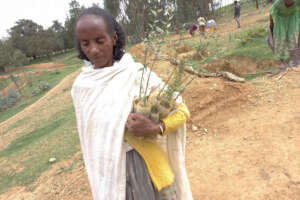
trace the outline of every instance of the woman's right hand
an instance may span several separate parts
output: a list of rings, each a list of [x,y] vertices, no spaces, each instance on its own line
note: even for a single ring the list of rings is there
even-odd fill
[[[131,132],[134,135],[138,137],[150,136],[154,136],[155,135],[160,134],[161,130],[158,124],[153,123],[149,118],[145,117],[142,115],[135,113],[130,113],[128,117],[128,119],[126,123],[126,127],[130,133]]]

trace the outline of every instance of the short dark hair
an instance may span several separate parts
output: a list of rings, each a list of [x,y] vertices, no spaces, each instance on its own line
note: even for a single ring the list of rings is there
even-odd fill
[[[110,13],[103,9],[99,7],[95,6],[93,6],[82,11],[78,17],[75,24],[76,27],[77,23],[80,19],[82,17],[86,15],[93,15],[98,16],[103,18],[106,23],[110,36],[113,38],[114,33],[116,33],[118,37],[116,44],[116,45],[113,46],[113,60],[120,60],[124,54],[124,49],[126,44],[126,40],[125,33],[120,25]],[[82,50],[78,39],[76,35],[76,47],[79,53],[78,58],[83,59],[89,61],[89,60]]]

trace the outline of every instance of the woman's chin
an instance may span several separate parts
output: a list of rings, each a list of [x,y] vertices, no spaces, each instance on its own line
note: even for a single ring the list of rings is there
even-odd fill
[[[109,62],[104,62],[106,63],[102,62],[93,62],[93,64],[95,67],[96,68],[100,68],[109,67],[113,65]]]

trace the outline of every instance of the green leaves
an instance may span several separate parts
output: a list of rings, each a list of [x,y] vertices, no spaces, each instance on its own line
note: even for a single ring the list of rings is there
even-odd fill
[[[152,10],[150,10],[152,14],[156,17],[157,17],[157,15],[156,11],[151,9]]]

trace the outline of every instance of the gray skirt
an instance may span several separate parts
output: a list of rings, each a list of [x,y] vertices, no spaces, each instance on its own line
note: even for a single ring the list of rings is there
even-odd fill
[[[152,182],[145,163],[142,157],[141,157],[136,150],[132,150],[126,153],[126,200],[176,200],[176,193],[173,185],[169,186],[171,187],[164,188],[159,192],[157,191]]]

